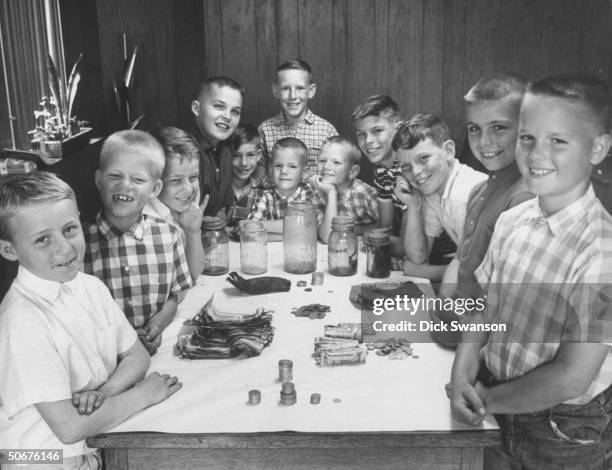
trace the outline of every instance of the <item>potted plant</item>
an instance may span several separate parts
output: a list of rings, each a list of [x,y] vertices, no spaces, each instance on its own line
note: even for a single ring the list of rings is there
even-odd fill
[[[40,103],[42,110],[34,112],[37,127],[28,133],[33,135],[31,143],[33,150],[37,152],[46,163],[57,161],[66,155],[77,150],[88,143],[92,127],[86,127],[87,122],[78,120],[71,114],[81,76],[78,68],[82,58],[82,54],[80,54],[71,71],[67,86],[63,85],[52,58],[48,55],[47,64],[47,71],[50,96],[44,96]]]

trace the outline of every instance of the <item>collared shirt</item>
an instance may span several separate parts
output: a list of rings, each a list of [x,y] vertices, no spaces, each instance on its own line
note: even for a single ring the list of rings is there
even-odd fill
[[[561,341],[597,342],[611,345],[612,304],[601,293],[601,289],[612,283],[612,218],[596,198],[591,185],[579,200],[547,217],[542,211],[537,198],[523,203],[503,213],[498,219],[489,248],[481,266],[476,270],[476,278],[487,294],[488,309],[485,315],[487,322],[507,324],[507,333],[491,333],[484,349],[487,366],[498,380],[507,381],[523,375],[555,357]],[[584,403],[609,386],[612,380],[608,366],[602,368],[585,395],[571,402]],[[612,357],[609,353],[605,361],[610,361]]]
[[[35,407],[39,403],[71,399],[73,392],[96,389],[104,383],[116,368],[118,355],[130,349],[137,340],[136,334],[102,282],[96,278],[79,272],[73,280],[63,283],[45,280],[20,267],[16,278],[0,306],[0,441],[3,447],[19,449],[62,449],[65,458],[91,452],[84,440],[73,444],[63,444],[54,434]]]
[[[264,190],[259,198],[255,201],[252,212],[248,215],[247,219],[258,220],[276,220],[283,219],[287,210],[288,204],[294,201],[312,201],[314,190],[308,183],[301,183],[292,195],[285,197],[278,193],[277,188],[268,189]],[[317,214],[317,220],[320,224],[323,215],[319,208],[314,207]]]
[[[287,137],[293,137],[302,141],[308,149],[308,161],[303,174],[303,181],[307,181],[312,176],[317,174],[317,161],[322,145],[327,138],[338,135],[338,133],[334,126],[326,120],[314,114],[311,110],[308,109],[303,119],[295,126],[291,126],[285,117],[282,111],[277,115],[264,121],[259,125],[258,129],[264,148],[267,162],[269,160],[271,150],[273,146],[279,139]]]
[[[210,216],[216,216],[221,209],[229,207],[231,205],[233,197],[232,180],[233,176],[231,154],[229,150],[224,146],[223,142],[218,143],[216,147],[195,127],[192,134],[200,146],[202,153],[200,161],[199,175],[200,193],[200,205],[204,199],[205,195],[209,194],[209,200],[204,214]]]
[[[337,215],[353,216],[356,225],[363,224],[369,224],[377,222],[379,217],[376,196],[376,190],[371,186],[357,178],[352,181],[350,188],[338,195],[337,202]],[[327,195],[319,191],[315,191],[313,195],[313,205],[323,213],[327,204]]]
[[[457,295],[467,297],[470,293],[476,282],[474,271],[481,264],[487,250],[496,223],[501,213],[508,209],[534,197],[527,189],[515,162],[505,168],[491,173],[488,179],[474,187],[468,201],[462,240],[457,251],[457,257],[459,261]]]
[[[113,226],[101,212],[94,223],[84,231],[87,244],[84,261],[84,271],[94,275],[104,282],[132,325],[136,328],[146,325],[149,319],[159,311],[171,295],[175,296],[192,285],[182,237],[176,227],[156,218],[144,215],[126,231],[122,233]]]
[[[442,195],[435,193],[424,196],[422,209],[425,234],[432,237],[437,237],[445,231],[455,244],[459,244],[462,238],[467,204],[472,189],[478,184],[487,179],[487,175],[455,160],[454,161]]]
[[[232,205],[228,209],[227,226],[235,226],[240,220],[246,219],[249,214],[253,210],[255,201],[262,197],[263,192],[263,188],[257,185],[256,181],[252,178],[250,178],[248,183],[243,187],[237,190],[234,190],[234,197]]]
[[[608,213],[612,214],[612,156],[608,155],[601,163],[593,168],[591,179],[596,195]]]

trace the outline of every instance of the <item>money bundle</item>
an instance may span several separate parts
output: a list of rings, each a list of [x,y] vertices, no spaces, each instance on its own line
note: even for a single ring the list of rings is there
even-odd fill
[[[368,352],[366,347],[360,344],[355,340],[337,338],[319,337],[314,340],[314,356],[316,363],[322,366],[331,366],[343,364],[349,364],[364,363]]]

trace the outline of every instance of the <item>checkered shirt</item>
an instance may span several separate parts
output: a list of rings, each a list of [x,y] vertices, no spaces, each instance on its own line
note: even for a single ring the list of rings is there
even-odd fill
[[[397,180],[398,176],[402,177],[402,175],[398,161],[394,161],[390,168],[378,163],[374,164],[374,178],[373,183],[378,192],[378,198],[385,200],[391,200],[397,209],[404,210],[406,207],[402,201],[398,199],[393,190]]]
[[[487,366],[497,379],[504,381],[519,377],[555,357],[561,341],[597,342],[612,345],[612,305],[601,290],[612,283],[612,218],[596,198],[591,185],[585,195],[570,205],[552,215],[545,216],[539,206],[537,198],[524,202],[501,214],[496,225],[487,253],[475,276],[487,295],[488,310],[484,320],[493,323],[507,323],[507,333],[492,332],[484,349]],[[593,382],[586,394],[571,402],[584,403],[611,384],[612,378],[611,369],[608,363]]]
[[[354,179],[350,188],[346,191],[338,195],[337,206],[337,215],[344,215],[353,217],[357,225],[374,223],[378,221],[378,207],[376,199],[377,193],[375,189],[371,186],[358,179]],[[314,192],[312,200],[314,206],[324,213],[327,202],[327,195],[318,190]]]
[[[246,219],[253,209],[255,201],[261,198],[264,190],[262,187],[258,186],[253,178],[250,178],[250,181],[244,187],[234,191],[234,197],[232,205],[228,209],[227,225],[232,226],[237,225],[240,220]]]
[[[276,220],[283,219],[287,210],[288,204],[294,201],[313,201],[314,188],[306,183],[301,183],[296,190],[291,196],[285,197],[279,194],[276,188],[267,189],[263,190],[261,196],[255,202],[253,210],[247,218],[254,220]],[[313,206],[317,216],[318,224],[322,220],[323,214],[319,208]]]
[[[307,181],[312,176],[317,174],[317,161],[322,145],[327,138],[338,135],[338,132],[332,124],[308,110],[304,118],[295,127],[291,126],[284,116],[283,112],[273,117],[266,120],[259,125],[258,130],[264,147],[266,163],[270,157],[270,153],[273,146],[279,139],[287,137],[293,137],[302,141],[308,149],[308,161],[304,171],[303,181]]]
[[[84,263],[84,271],[97,277],[104,282],[132,325],[136,328],[146,325],[149,319],[159,311],[171,295],[176,295],[192,286],[192,281],[187,263],[183,241],[176,227],[157,218],[145,215],[124,233],[117,230],[101,212],[94,223],[85,229],[86,249]]]

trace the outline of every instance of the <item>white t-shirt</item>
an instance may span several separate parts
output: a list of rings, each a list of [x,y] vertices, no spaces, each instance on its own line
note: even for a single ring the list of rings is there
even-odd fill
[[[64,444],[55,436],[34,405],[38,403],[70,399],[73,392],[98,388],[106,381],[117,365],[117,356],[131,348],[138,339],[135,332],[103,283],[95,277],[79,272],[73,281],[62,283],[41,279],[20,266],[17,277],[0,305],[0,448],[31,449],[63,449],[63,457],[85,454],[90,451],[84,440],[70,445]]]

